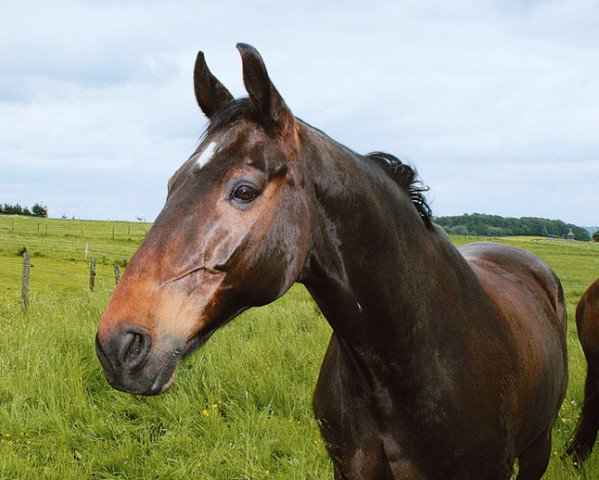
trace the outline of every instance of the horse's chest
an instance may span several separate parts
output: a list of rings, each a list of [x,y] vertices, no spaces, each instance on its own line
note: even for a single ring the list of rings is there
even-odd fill
[[[509,478],[510,460],[505,461],[505,452],[501,447],[501,442],[481,442],[480,437],[489,437],[488,432],[480,432],[471,425],[463,435],[454,435],[460,426],[452,423],[452,416],[432,405],[421,409],[420,415],[425,417],[421,428],[415,428],[401,405],[406,402],[379,388],[376,392],[351,388],[343,382],[342,377],[331,371],[321,372],[314,399],[314,410],[327,450],[333,461],[336,470],[344,474],[339,478],[358,479],[448,479]],[[445,425],[443,419],[450,422]],[[455,432],[451,436],[446,432]]]

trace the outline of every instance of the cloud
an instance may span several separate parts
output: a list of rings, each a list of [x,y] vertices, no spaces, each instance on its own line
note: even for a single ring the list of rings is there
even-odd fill
[[[597,165],[599,110],[599,64],[598,6],[592,1],[477,2],[462,0],[455,2],[325,2],[300,1],[290,2],[108,2],[60,1],[45,5],[11,4],[4,6],[0,26],[0,153],[2,196],[26,204],[45,200],[52,216],[64,213],[86,218],[154,218],[162,206],[167,178],[191,154],[206,123],[193,98],[192,67],[198,48],[204,50],[211,69],[235,95],[244,95],[239,57],[234,47],[237,40],[252,43],[262,52],[272,78],[295,114],[360,152],[384,149],[410,159],[430,186],[436,214],[476,211],[516,216],[532,214],[587,224],[599,224],[589,178],[599,178]],[[72,185],[94,178],[93,200],[77,201],[80,191]]]

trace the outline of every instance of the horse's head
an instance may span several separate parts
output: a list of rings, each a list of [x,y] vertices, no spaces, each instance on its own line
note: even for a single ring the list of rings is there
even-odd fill
[[[130,262],[101,319],[96,340],[97,352],[109,382],[116,388],[138,394],[157,394],[167,389],[173,381],[176,366],[182,357],[201,344],[219,327],[248,307],[266,304],[281,296],[296,280],[302,271],[310,246],[309,219],[302,187],[303,177],[297,163],[300,146],[296,120],[271,82],[261,57],[251,46],[240,44],[238,48],[242,57],[244,82],[250,98],[234,100],[228,90],[209,72],[202,53],[198,54],[194,72],[195,94],[200,107],[211,121],[199,148],[177,171],[170,180],[166,204],[139,249]]]

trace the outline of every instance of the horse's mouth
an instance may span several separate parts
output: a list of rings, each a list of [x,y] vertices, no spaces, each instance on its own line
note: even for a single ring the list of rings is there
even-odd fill
[[[174,353],[170,356],[161,369],[148,390],[145,391],[140,394],[147,396],[153,396],[158,395],[169,389],[174,382],[176,369],[180,357]]]
[[[216,330],[215,328],[201,332],[193,337],[188,341],[183,349],[174,349],[168,356],[165,362],[148,389],[143,391],[132,391],[128,389],[124,390],[130,393],[135,393],[147,396],[153,396],[161,394],[170,388],[174,382],[176,375],[176,368],[180,360],[181,360],[202,346]],[[120,390],[119,386],[111,383],[112,386]]]
[[[146,396],[155,396],[164,392],[170,388],[174,382],[176,375],[176,368],[180,360],[184,358],[203,345],[209,338],[216,329],[200,333],[188,341],[183,349],[176,349],[171,352],[156,376],[150,387],[143,391],[131,391],[128,387],[127,389],[119,388],[119,384],[110,384],[117,389]]]

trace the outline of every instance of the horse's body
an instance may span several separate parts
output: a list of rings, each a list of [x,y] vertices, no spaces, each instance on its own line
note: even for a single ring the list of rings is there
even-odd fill
[[[178,360],[208,338],[212,332],[246,308],[272,302],[297,281],[305,284],[334,330],[314,395],[314,410],[338,479],[509,479],[515,458],[519,459],[519,479],[540,479],[550,457],[550,432],[566,389],[565,310],[560,282],[544,262],[524,250],[493,243],[475,243],[456,250],[441,229],[431,223],[429,211],[411,169],[387,154],[357,155],[293,116],[269,79],[259,54],[250,46],[240,45],[249,99],[235,100],[208,70],[200,53],[195,71],[196,98],[211,122],[197,153],[172,177],[165,207],[127,269],[102,318],[97,337],[98,353],[112,386],[134,393],[158,394],[170,386]]]
[[[576,312],[576,321],[578,333],[587,362],[587,373],[585,385],[585,394],[582,412],[574,438],[567,450],[568,454],[575,455],[580,461],[584,461],[590,454],[595,443],[599,427],[599,278],[585,291],[578,304]]]

